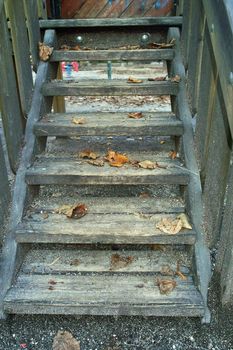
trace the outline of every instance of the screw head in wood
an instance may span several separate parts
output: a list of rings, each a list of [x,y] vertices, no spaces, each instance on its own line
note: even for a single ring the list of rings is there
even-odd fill
[[[79,35],[79,36],[76,37],[77,44],[78,42],[79,44],[83,42],[83,37]]]

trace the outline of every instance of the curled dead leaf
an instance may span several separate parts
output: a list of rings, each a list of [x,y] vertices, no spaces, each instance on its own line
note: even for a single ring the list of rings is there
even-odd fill
[[[176,234],[180,232],[182,228],[182,221],[179,219],[163,218],[156,226],[156,228],[165,233],[170,234]]]
[[[129,162],[129,160],[127,156],[111,150],[109,150],[107,155],[105,159],[109,162],[110,166],[117,167],[121,167],[125,164]]]
[[[142,112],[131,112],[133,113],[129,113],[128,116],[129,118],[138,119],[142,118],[143,116]]]
[[[171,293],[177,285],[176,281],[172,279],[163,279],[157,278],[156,283],[158,286],[161,294],[163,294],[167,295]]]
[[[86,122],[85,118],[77,118],[73,117],[72,119],[72,123],[76,125],[81,125],[86,123]]]
[[[174,38],[172,39],[171,39],[169,43],[157,43],[153,42],[148,44],[148,48],[155,49],[161,49],[170,48],[174,46],[175,44],[175,38]]]
[[[110,270],[114,270],[124,268],[126,267],[133,262],[134,258],[135,257],[129,256],[124,256],[117,254],[113,254],[111,257]]]
[[[187,280],[187,278],[180,270],[180,262],[178,259],[177,263],[176,274],[179,278],[183,280]]]
[[[162,275],[173,276],[175,275],[175,273],[169,265],[162,265],[160,272]]]
[[[171,81],[172,82],[179,83],[181,79],[182,78],[178,75],[176,75],[170,79]]]
[[[103,159],[97,159],[93,160],[89,160],[88,163],[95,166],[102,167],[103,167],[105,163]]]
[[[187,229],[192,230],[192,227],[189,222],[188,219],[187,215],[184,213],[181,214],[176,217],[181,220],[182,224],[182,227]]]
[[[165,81],[167,77],[167,75],[165,76],[161,76],[153,78],[148,78],[148,81]]]
[[[46,43],[39,42],[39,56],[40,60],[44,61],[48,61],[50,57],[51,56],[53,51],[53,47],[50,47],[45,44]]]
[[[177,158],[178,154],[175,150],[171,150],[169,153],[169,157],[174,160],[175,159]]]
[[[146,160],[138,163],[139,167],[143,168],[144,169],[153,169],[157,168],[157,164],[158,163],[154,162],[148,160]]]
[[[131,77],[129,77],[127,82],[130,83],[142,83],[143,81],[143,80],[135,78],[130,76]]]
[[[86,215],[88,210],[85,204],[76,204],[74,205],[64,205],[57,209],[56,212],[56,213],[61,214],[63,214],[67,216],[67,218],[78,219]]]
[[[52,349],[55,350],[80,350],[80,341],[77,341],[72,335],[72,334],[67,331],[58,331],[57,335],[54,337]]]
[[[86,158],[90,159],[95,160],[99,157],[99,155],[92,151],[88,149],[85,150],[79,153],[79,157],[82,158]]]

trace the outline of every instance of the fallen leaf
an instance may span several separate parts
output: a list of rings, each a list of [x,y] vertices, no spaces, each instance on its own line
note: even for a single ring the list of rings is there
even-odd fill
[[[53,51],[53,47],[50,47],[46,45],[43,43],[39,42],[39,56],[40,60],[44,61],[48,61],[50,57],[51,56]]]
[[[158,286],[161,294],[166,294],[166,295],[171,293],[177,285],[176,281],[171,279],[163,279],[157,278],[156,283]]]
[[[79,157],[82,158],[86,158],[90,159],[95,160],[99,157],[99,155],[92,151],[88,149],[85,150],[79,153]]]
[[[104,164],[105,164],[103,159],[97,159],[95,160],[89,160],[88,163],[92,165],[100,167],[104,166]]]
[[[176,159],[178,154],[177,153],[175,150],[171,150],[169,153],[169,157],[174,160],[175,159]]]
[[[121,167],[125,164],[129,162],[129,160],[127,156],[123,154],[121,154],[117,152],[109,150],[107,155],[105,159],[108,161],[111,166],[117,167]]]
[[[60,50],[64,50],[65,51],[70,50],[71,47],[67,45],[66,46],[65,44],[61,46],[60,49]]]
[[[176,275],[182,279],[183,280],[187,280],[187,278],[180,270],[180,261],[177,261]]]
[[[128,116],[129,118],[138,119],[142,118],[143,116],[142,112],[131,112],[133,113],[129,113]]]
[[[78,266],[80,264],[80,260],[79,259],[75,259],[71,261],[70,265],[73,266]]]
[[[142,192],[139,194],[139,198],[150,198],[151,197],[150,193],[146,192]]]
[[[153,78],[148,78],[148,81],[165,81],[167,77],[167,75],[165,76],[161,77],[163,76],[161,76]]]
[[[192,230],[192,227],[189,222],[188,219],[187,215],[184,213],[181,214],[176,217],[181,220],[182,224],[182,227],[187,229]]]
[[[153,169],[157,168],[157,164],[158,163],[147,160],[144,160],[146,161],[139,162],[138,164],[141,168],[146,169]]]
[[[80,350],[80,341],[78,341],[74,338],[70,332],[66,331],[58,331],[57,335],[54,338],[52,348],[54,350]]]
[[[181,231],[182,227],[182,221],[179,219],[164,218],[156,225],[156,229],[157,228],[161,231],[168,234],[176,234]]]
[[[169,265],[162,265],[160,272],[162,275],[173,276],[175,275],[175,273],[171,268]]]
[[[158,251],[166,251],[166,246],[165,245],[157,244],[154,244],[150,245],[151,250]]]
[[[175,38],[174,38],[172,39],[171,39],[169,43],[157,43],[153,42],[148,44],[148,48],[155,49],[161,49],[170,48],[174,46],[175,44]]]
[[[132,77],[129,77],[127,82],[130,83],[142,83],[143,81],[143,80]]]
[[[170,79],[171,81],[172,82],[179,83],[181,79],[182,78],[178,75],[176,75]]]
[[[55,212],[59,214],[63,214],[67,216],[67,218],[78,219],[86,215],[88,210],[87,211],[87,206],[86,208],[85,204],[76,204],[74,205],[64,205],[57,209]]]
[[[129,256],[122,256],[118,254],[113,254],[111,257],[111,261],[110,270],[114,270],[124,268],[126,267],[133,262],[134,258],[135,257]]]
[[[86,122],[85,118],[77,118],[73,117],[72,119],[72,123],[76,125],[81,125],[86,123]]]

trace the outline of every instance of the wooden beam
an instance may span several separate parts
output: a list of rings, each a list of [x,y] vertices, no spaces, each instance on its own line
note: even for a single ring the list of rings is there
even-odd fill
[[[0,226],[2,227],[4,224],[8,213],[10,198],[10,190],[9,186],[7,170],[4,155],[3,147],[1,139],[1,134],[0,137]],[[0,235],[0,240],[1,242],[2,238]]]
[[[23,136],[23,121],[17,87],[17,78],[15,74],[15,69],[12,54],[12,46],[10,40],[5,11],[3,6],[0,16],[1,37],[0,42],[0,75],[1,79],[0,84],[0,105],[2,116],[2,118],[5,135],[10,165],[15,173],[17,169]]]
[[[107,18],[99,19],[80,19],[58,20],[40,20],[40,27],[44,29],[49,28],[74,28],[83,27],[81,28],[90,27],[104,27],[139,26],[182,26],[182,17],[177,16],[175,17],[165,17],[143,18],[125,18],[105,19]]]

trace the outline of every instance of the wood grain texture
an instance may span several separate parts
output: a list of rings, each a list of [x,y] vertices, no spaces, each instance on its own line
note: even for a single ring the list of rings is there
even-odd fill
[[[1,138],[1,134],[0,136],[0,223],[1,227],[5,224],[8,212],[10,200],[10,190],[6,165],[5,161],[3,148]],[[2,239],[2,237],[0,237],[0,242]]]
[[[171,114],[165,113],[143,113],[143,118],[136,120],[128,117],[128,113],[104,113],[83,113],[79,115],[86,120],[84,124],[75,124],[72,122],[73,118],[78,119],[78,113],[60,114],[50,114],[46,116],[35,125],[34,130],[35,134],[39,136],[79,136],[84,135],[89,136],[102,135],[109,136],[113,135],[122,136],[131,136],[136,135],[140,136],[151,135],[149,136],[158,135],[162,136],[171,135],[182,135],[183,131],[182,123]]]
[[[45,275],[41,276],[35,275],[30,276],[26,275],[20,275],[15,285],[8,293],[5,299],[4,304],[5,311],[9,313],[26,313],[39,314],[43,313],[52,314],[74,314],[107,315],[131,315],[164,316],[199,316],[203,315],[203,306],[201,296],[194,286],[192,280],[183,281],[177,280],[177,286],[169,296],[161,295],[155,282],[155,277],[146,275],[138,276],[121,276],[115,275],[102,277],[102,275],[80,276],[61,276],[56,278],[57,283],[53,290],[49,290],[49,281],[53,275]],[[144,288],[138,288],[141,284]]]
[[[40,20],[40,27],[44,29],[66,28],[89,27],[104,27],[137,26],[156,26],[154,25],[161,26],[182,26],[182,17],[177,16],[175,17],[165,17],[143,18],[119,18],[107,19],[103,18],[93,19],[82,19],[60,20]]]
[[[174,56],[174,51],[171,49],[159,49],[125,50],[117,50],[111,49],[113,50],[87,50],[83,51],[81,50],[75,51],[73,50],[71,51],[55,50],[52,55],[50,59],[51,62],[62,61],[83,61],[81,60],[88,61],[109,61],[107,60],[116,61],[143,61],[166,60],[172,60]]]
[[[178,91],[178,84],[174,82],[166,81],[154,81],[152,82],[144,80],[142,83],[134,84],[136,83],[128,83],[127,81],[117,80],[99,80],[77,81],[78,82],[57,80],[45,83],[42,88],[42,92],[44,96],[107,96],[150,95],[176,95]]]

